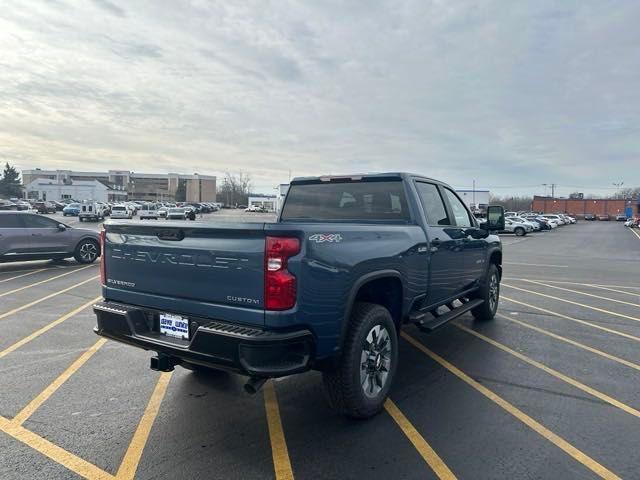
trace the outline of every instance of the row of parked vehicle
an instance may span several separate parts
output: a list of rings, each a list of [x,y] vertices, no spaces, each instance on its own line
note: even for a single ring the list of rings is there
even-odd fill
[[[522,236],[538,231],[551,230],[563,225],[575,224],[577,221],[575,218],[565,214],[542,214],[534,212],[505,212],[505,229],[500,233],[512,233],[518,236]]]

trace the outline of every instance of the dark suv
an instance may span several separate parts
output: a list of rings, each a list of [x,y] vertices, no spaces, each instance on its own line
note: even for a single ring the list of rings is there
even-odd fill
[[[59,259],[73,257],[80,263],[93,263],[100,254],[98,232],[88,229],[72,228],[53,219],[40,215],[23,212],[9,211],[2,211],[0,215],[0,262],[51,259]]]

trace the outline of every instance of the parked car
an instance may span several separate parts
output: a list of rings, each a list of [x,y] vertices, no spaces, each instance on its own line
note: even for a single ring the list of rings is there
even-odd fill
[[[32,207],[30,203],[26,201],[20,200],[16,202],[16,207],[18,211],[21,211],[30,210]]]
[[[539,226],[539,230],[551,230],[552,228],[549,222],[545,219],[541,217],[529,216],[525,217],[524,218],[528,221],[536,224]]]
[[[609,221],[610,219],[609,215],[598,215],[598,220],[603,221]]]
[[[89,220],[93,220],[97,221],[104,220],[105,214],[105,210],[103,204],[99,202],[87,202],[80,205],[79,217],[79,221],[81,222]]]
[[[632,218],[627,220],[624,224],[627,227],[633,228],[640,227],[640,217],[638,218]]]
[[[584,220],[591,221],[595,221],[596,219],[596,215],[594,214],[589,213],[584,215]]]
[[[141,209],[137,212],[140,220],[149,219],[157,220],[159,217],[158,210],[155,204],[149,203],[143,205]]]
[[[513,217],[506,217],[506,219],[521,225],[527,225],[531,227],[531,231],[541,230],[540,229],[541,227],[536,223],[530,222],[520,217],[515,216]]]
[[[0,211],[13,210],[17,210],[17,205],[13,202],[9,200],[0,199]]]
[[[627,216],[624,214],[617,214],[615,218],[616,221],[623,221],[623,222],[627,221]]]
[[[129,208],[125,205],[114,205],[111,209],[111,219],[131,219],[133,216],[133,210]]]
[[[69,204],[63,208],[62,213],[63,211],[63,216],[78,216],[80,212],[81,204],[79,203],[71,203]]]
[[[505,218],[504,229],[499,233],[513,233],[517,236],[524,236],[528,233],[533,231],[532,225],[515,222],[512,220]]]
[[[398,368],[399,329],[405,322],[429,332],[470,311],[478,321],[490,321],[497,311],[502,264],[501,239],[491,232],[504,229],[503,207],[488,206],[488,221],[479,225],[453,188],[435,180],[404,173],[293,179],[277,223],[220,224],[213,228],[205,222],[162,226],[135,224],[135,235],[116,235],[133,227],[128,223],[113,221],[106,224],[103,232],[102,293],[105,301],[94,304],[98,334],[130,346],[157,352],[150,365],[153,370],[170,371],[178,364],[190,369],[208,368],[232,370],[250,377],[244,389],[254,394],[268,378],[286,376],[312,369],[321,371],[330,405],[350,417],[369,418],[382,410]],[[447,304],[450,312],[442,314],[436,309]],[[116,362],[110,368],[123,370],[127,367]]]
[[[556,214],[543,214],[542,217],[552,220],[553,220],[559,225],[565,225],[567,222],[560,216]]]
[[[53,204],[49,202],[43,201],[34,202],[32,206],[38,213],[42,214],[55,213],[56,211],[56,206]]]
[[[54,219],[37,214],[13,211],[2,211],[0,215],[0,262],[52,259],[60,259],[73,257],[80,263],[92,263],[100,255],[99,238],[98,233],[92,230],[71,227]]]
[[[166,216],[167,220],[184,220],[186,219],[187,211],[185,208],[179,207],[176,207],[168,209]]]

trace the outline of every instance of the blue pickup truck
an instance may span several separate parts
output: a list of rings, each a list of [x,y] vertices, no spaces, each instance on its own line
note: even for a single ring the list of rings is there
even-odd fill
[[[315,369],[323,372],[323,382],[331,405],[346,415],[365,419],[380,411],[388,394],[398,363],[398,334],[402,324],[411,323],[428,332],[469,311],[479,320],[491,320],[497,310],[502,259],[501,242],[493,232],[504,229],[503,207],[489,206],[486,221],[480,225],[451,187],[438,181],[404,172],[350,176],[305,177],[293,180],[276,223],[107,222],[102,233],[101,277],[104,301],[93,306],[97,317],[96,334],[157,353],[150,361],[153,370],[171,371],[177,364],[192,370],[213,368],[234,371],[249,377],[244,389],[254,394],[268,378],[284,376]]]

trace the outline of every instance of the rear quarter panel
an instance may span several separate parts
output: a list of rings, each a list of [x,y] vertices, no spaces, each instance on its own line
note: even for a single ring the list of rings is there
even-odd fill
[[[424,232],[418,225],[385,225],[297,223],[293,224],[279,223],[265,225],[266,234],[295,235],[301,239],[301,253],[289,261],[289,271],[298,277],[298,302],[294,309],[284,312],[266,312],[265,325],[274,328],[284,328],[294,325],[303,325],[316,334],[317,346],[316,357],[323,358],[330,356],[339,350],[339,344],[343,323],[347,321],[350,297],[353,289],[361,278],[373,272],[390,271],[398,272],[403,286],[404,302],[405,306],[415,297],[426,291],[428,256],[418,252],[418,247],[426,242]]]

